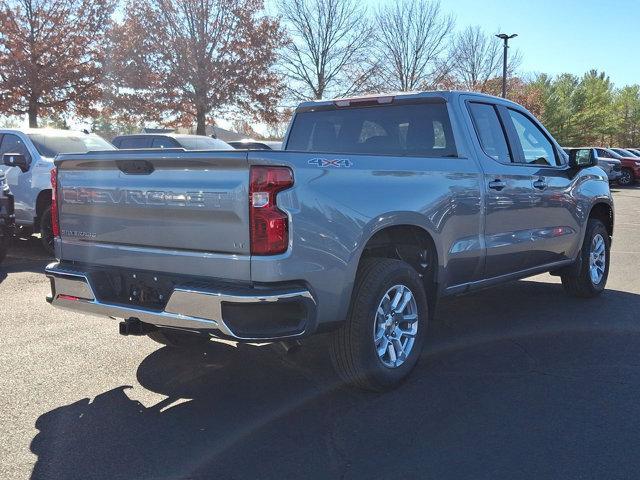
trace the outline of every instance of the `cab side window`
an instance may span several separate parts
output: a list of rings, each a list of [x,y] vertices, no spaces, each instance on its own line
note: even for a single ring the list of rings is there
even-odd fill
[[[21,154],[25,156],[28,162],[32,161],[31,160],[31,156],[25,144],[21,138],[16,135],[12,134],[4,134],[2,137],[2,141],[0,145],[0,157],[6,153],[17,153]]]
[[[512,158],[508,146],[504,130],[500,121],[496,110],[493,105],[482,103],[470,102],[469,107],[474,126],[480,143],[485,153],[492,158],[502,163],[512,163]]]
[[[519,111],[508,109],[509,114],[522,148],[524,161],[528,164],[547,166],[556,166],[559,164],[553,144],[536,124],[530,119]]]

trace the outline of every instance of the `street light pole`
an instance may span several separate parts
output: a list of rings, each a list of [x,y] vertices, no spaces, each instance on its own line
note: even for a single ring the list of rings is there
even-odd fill
[[[502,97],[506,99],[507,77],[507,67],[508,45],[508,41],[513,38],[517,37],[517,34],[508,35],[503,33],[495,35],[498,38],[502,39],[504,43],[503,62],[503,67],[502,90]]]

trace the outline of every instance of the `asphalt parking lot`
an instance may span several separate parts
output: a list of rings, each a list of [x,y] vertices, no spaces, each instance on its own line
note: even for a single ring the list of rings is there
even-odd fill
[[[144,338],[118,336],[117,322],[52,309],[44,300],[50,286],[41,271],[48,261],[35,241],[19,241],[0,270],[0,479],[352,478],[608,478],[636,478],[640,465],[640,189],[615,190],[616,224],[608,289],[600,298],[586,301],[566,297],[556,277],[544,275],[441,303],[423,358],[407,383],[387,395],[362,393],[340,387],[323,348],[323,338],[313,339],[295,354],[286,355],[270,346],[215,344],[205,353],[178,353]]]

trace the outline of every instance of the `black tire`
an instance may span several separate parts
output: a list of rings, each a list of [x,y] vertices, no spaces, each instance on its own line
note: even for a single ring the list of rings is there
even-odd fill
[[[210,342],[210,337],[205,335],[168,329],[160,329],[148,333],[147,336],[154,341],[163,345],[175,348],[205,348]]]
[[[591,298],[600,294],[605,288],[609,272],[610,258],[610,238],[608,232],[603,223],[599,220],[592,218],[588,220],[587,229],[581,250],[576,264],[562,272],[561,277],[562,283],[566,291],[573,296],[584,298]],[[604,266],[604,271],[601,278],[597,283],[592,279],[590,262],[592,246],[594,239],[599,235],[604,241],[604,249],[605,253]]]
[[[54,256],[54,239],[51,218],[51,208],[49,205],[44,211],[40,218],[40,225],[41,243],[44,249],[49,255]]]
[[[625,187],[633,185],[635,182],[635,178],[632,170],[627,168],[623,168],[621,173],[621,177],[617,180],[619,185]]]
[[[344,325],[332,335],[330,346],[331,359],[338,374],[348,384],[367,390],[382,391],[395,387],[405,379],[418,362],[425,340],[429,311],[423,283],[416,271],[407,262],[383,258],[366,259],[359,269],[354,288],[348,317]],[[412,292],[417,310],[417,331],[414,342],[409,354],[401,365],[393,367],[386,366],[376,350],[374,336],[377,309],[386,292],[396,285],[404,285]]]
[[[0,234],[0,264],[3,262],[6,257],[9,247],[11,239],[8,236]]]

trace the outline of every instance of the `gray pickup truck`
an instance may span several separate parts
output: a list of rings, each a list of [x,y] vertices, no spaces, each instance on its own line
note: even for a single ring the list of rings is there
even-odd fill
[[[498,98],[461,92],[428,92],[302,103],[295,112],[282,151],[242,151],[126,150],[59,155],[53,177],[56,262],[46,268],[53,289],[48,301],[54,306],[121,319],[120,333],[146,335],[163,344],[189,347],[218,337],[249,342],[293,342],[315,333],[328,332],[331,356],[338,373],[349,383],[372,390],[389,389],[406,377],[419,359],[437,299],[545,272],[560,275],[567,292],[582,297],[594,297],[606,287],[614,219],[613,203],[606,174],[597,166],[593,149],[576,149],[567,156],[540,123],[520,105]]]

